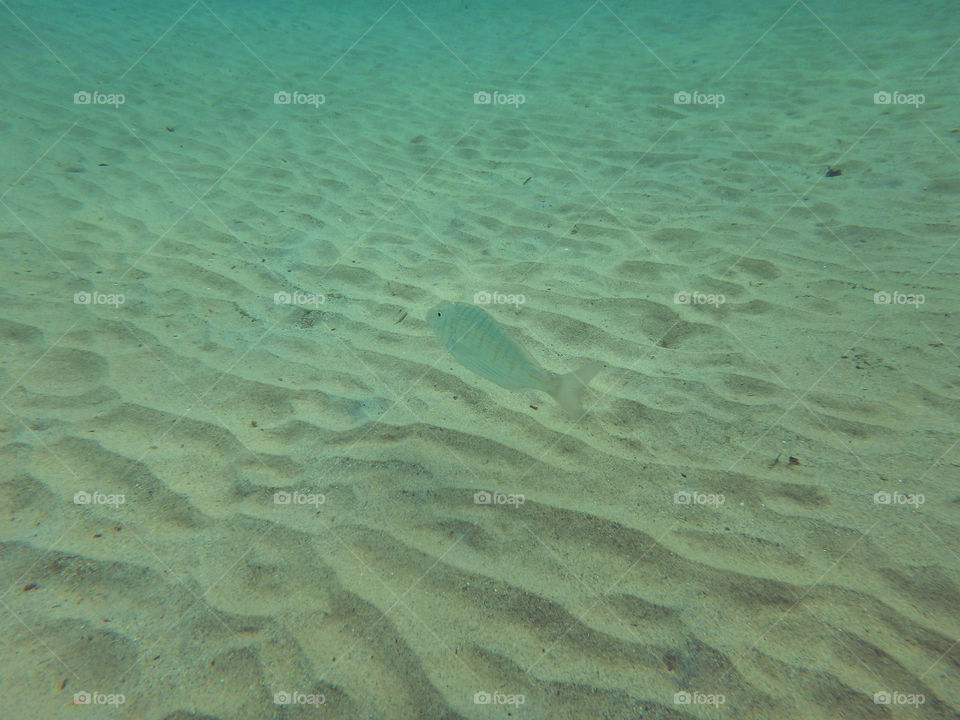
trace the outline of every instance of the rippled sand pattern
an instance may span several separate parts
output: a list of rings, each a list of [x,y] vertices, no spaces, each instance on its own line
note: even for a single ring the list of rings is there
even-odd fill
[[[960,712],[960,608],[958,247],[955,209],[960,196],[954,54],[920,79],[957,36],[955,20],[932,7],[904,20],[912,39],[897,50],[875,32],[891,23],[857,11],[796,6],[773,27],[785,9],[757,6],[749,20],[648,13],[615,5],[517,10],[509,22],[475,2],[443,8],[403,3],[362,8],[345,20],[304,7],[205,6],[120,6],[99,11],[14,5],[4,33],[19,70],[4,84],[0,319],[0,509],[0,692],[3,718],[402,718],[955,718]],[[540,392],[504,390],[458,365],[423,321],[426,308],[442,300],[473,301],[478,292],[523,298],[486,307],[548,370],[565,373],[588,359],[604,363],[577,423]],[[929,95],[923,108],[874,106],[871,95],[891,79]],[[727,97],[720,108],[674,105],[675,91],[716,89]],[[121,108],[73,105],[74,91],[125,92]],[[523,92],[523,106],[474,105],[474,91]],[[273,104],[278,90],[325,93],[322,107]],[[124,695],[124,705],[74,708],[75,692]],[[875,304],[875,292],[924,295],[924,305]],[[694,19],[714,31],[688,37]]]

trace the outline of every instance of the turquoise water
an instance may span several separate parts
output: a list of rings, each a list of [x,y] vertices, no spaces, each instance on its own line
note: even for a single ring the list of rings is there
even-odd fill
[[[960,393],[957,287],[960,136],[956,87],[959,25],[953,4],[472,3],[7,3],[0,6],[4,64],[2,99],[0,442],[2,506],[0,717],[215,718],[950,718],[959,714],[957,449]],[[579,417],[569,417],[539,385],[509,389],[456,361],[426,322],[426,310],[447,301],[478,304],[548,377],[599,365]],[[475,350],[496,366],[497,348]]]

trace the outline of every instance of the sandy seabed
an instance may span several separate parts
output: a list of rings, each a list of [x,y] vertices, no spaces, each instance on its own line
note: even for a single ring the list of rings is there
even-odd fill
[[[125,703],[95,708],[101,718],[815,718],[953,718],[960,712],[958,453],[957,223],[960,165],[952,55],[924,75],[958,34],[932,5],[900,21],[839,10],[821,16],[851,52],[799,5],[763,36],[783,11],[707,18],[713,33],[683,37],[685,17],[596,5],[537,19],[536,7],[505,20],[471,7],[376,6],[339,21],[290,8],[269,18],[244,5],[183,8],[136,6],[100,13],[23,4],[5,32],[11,56],[2,123],[0,450],[3,717],[79,718],[73,693],[123,694]],[[577,422],[540,393],[505,391],[455,363],[423,319],[438,300],[490,301],[488,311],[548,369],[563,373],[590,359],[604,363]],[[925,91],[923,106],[874,104],[876,90]],[[122,106],[72,104],[76,91],[124,94]],[[523,105],[474,104],[473,92],[523,94]],[[723,105],[673,103],[679,91],[724,94]],[[323,94],[323,104],[273,104],[281,91]]]

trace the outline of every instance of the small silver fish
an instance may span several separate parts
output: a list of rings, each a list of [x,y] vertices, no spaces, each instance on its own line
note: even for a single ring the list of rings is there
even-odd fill
[[[582,397],[587,385],[603,365],[597,361],[590,361],[572,373],[560,374],[547,371],[523,348],[511,338],[489,313],[474,305],[458,302],[444,302],[429,309],[426,320],[447,348],[459,362],[472,371],[507,389],[533,388],[549,394],[571,415],[578,418],[583,414]]]

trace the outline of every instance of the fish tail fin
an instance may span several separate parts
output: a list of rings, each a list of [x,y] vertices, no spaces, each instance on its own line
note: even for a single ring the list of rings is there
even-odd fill
[[[575,418],[580,418],[583,414],[582,402],[583,396],[588,384],[602,367],[602,362],[594,360],[586,363],[573,372],[557,376],[555,392],[551,393],[554,398],[568,414]]]

